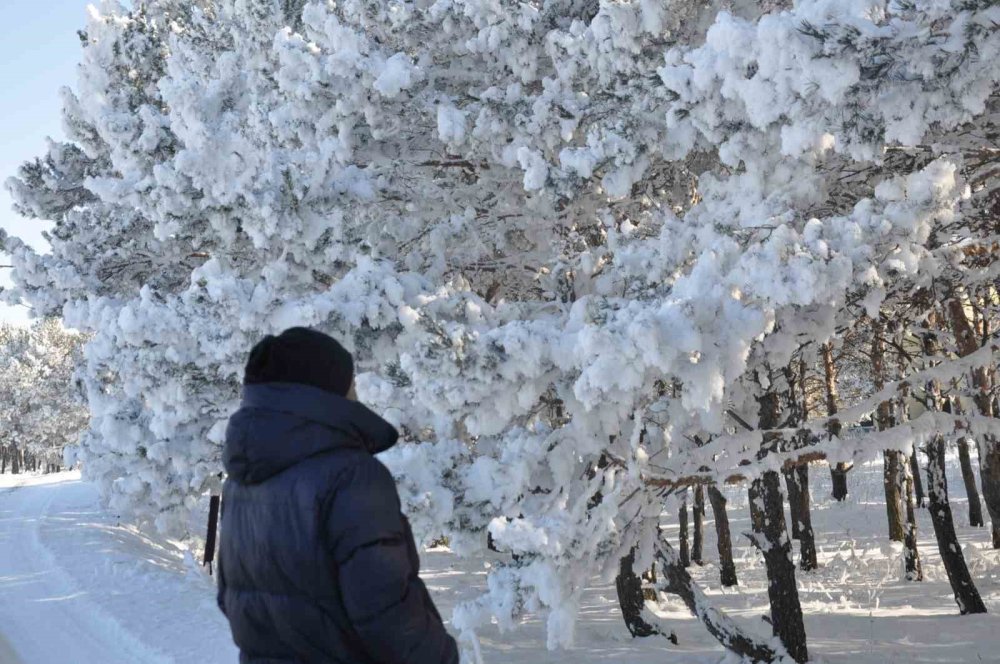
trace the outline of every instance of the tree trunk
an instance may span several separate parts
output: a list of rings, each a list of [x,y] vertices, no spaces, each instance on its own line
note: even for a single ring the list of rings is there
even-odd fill
[[[706,597],[667,543],[663,541],[658,557],[663,568],[663,590],[676,595],[681,598],[693,615],[701,620],[707,629],[724,647],[744,660],[755,662],[770,663],[777,659],[778,655],[765,640],[756,638],[746,633],[725,614],[711,607]]]
[[[956,533],[949,503],[945,473],[945,443],[943,437],[939,436],[927,444],[928,468],[928,482],[927,491],[930,511],[940,554],[961,614],[986,613],[986,608],[974,584],[965,561]]]
[[[18,449],[14,448],[12,451],[12,457],[11,470],[12,474],[16,475],[21,472],[20,453]]]
[[[945,438],[938,434],[927,443],[925,452],[928,460],[927,476],[928,480],[927,490],[928,504],[940,554],[961,614],[974,613],[985,613],[986,609],[969,573],[955,530],[953,517],[949,502],[945,469]],[[942,398],[938,380],[931,380],[926,383],[925,391],[929,410],[942,411]],[[924,333],[922,341],[925,358],[934,358],[942,352],[935,333]],[[933,316],[928,322],[933,325]]]
[[[922,567],[917,546],[917,526],[915,513],[912,476],[905,461],[900,461],[901,471],[899,475],[902,484],[899,488],[900,493],[903,498],[906,512],[906,519],[904,537],[904,554],[905,578],[910,581],[923,581]],[[901,457],[906,456],[898,452]]]
[[[888,523],[889,539],[902,542],[904,538],[902,499],[899,493],[899,457],[894,450],[885,450],[883,454],[883,483]],[[886,375],[885,360],[885,326],[880,317],[873,321],[872,338],[872,367],[875,391],[881,391],[885,386]],[[889,401],[884,401],[878,404],[876,415],[876,426],[879,431],[884,431],[891,427],[891,405]]]
[[[910,470],[916,502],[916,507],[920,508],[924,507],[926,500],[919,463],[919,456],[917,451],[914,447],[909,455]]]
[[[800,464],[793,469],[796,475],[797,495],[800,505],[797,511],[800,521],[799,525],[800,557],[800,568],[804,571],[814,570],[818,567],[817,552],[813,528],[811,523],[809,479],[809,464]]]
[[[774,635],[778,637],[793,660],[802,664],[808,660],[808,654],[802,613],[795,578],[795,568],[791,558],[791,546],[786,533],[779,474],[774,471],[766,471],[760,479],[753,480],[749,492],[751,518],[756,544],[763,554],[767,571],[771,621]]]
[[[969,503],[969,521],[971,527],[984,527],[984,521],[981,502],[970,457],[968,439],[962,435],[957,441],[962,475]]]
[[[635,553],[634,547],[627,556],[621,558],[619,572],[616,580],[616,587],[620,608],[627,628],[633,637],[646,637],[662,633],[657,628],[650,624],[643,618],[642,614],[645,609],[645,601],[640,577],[636,575],[633,568]]]
[[[902,499],[899,491],[900,483],[900,455],[894,450],[886,450],[883,454],[884,459],[883,468],[883,479],[888,525],[889,540],[901,542],[905,539]]]
[[[784,477],[789,506],[791,538],[796,540],[800,540],[800,528],[801,518],[799,514],[801,503],[798,487],[798,479],[795,468],[783,468],[782,473]]]
[[[708,495],[713,511],[717,537],[717,546],[720,563],[720,581],[722,586],[729,587],[739,585],[732,553],[732,545],[731,534],[727,511],[727,500],[716,486],[710,485],[708,489]]]
[[[916,502],[915,507],[922,508],[925,503],[925,495],[923,487],[922,476],[919,460],[920,456],[915,445],[911,445],[908,453],[904,452],[906,459],[901,463],[908,463],[910,468],[909,477]],[[909,389],[906,385],[900,389],[900,395],[896,402],[897,418],[901,423],[909,420]]]
[[[994,437],[988,434],[979,437],[979,457],[983,499],[990,515],[994,531],[993,538],[994,548],[1000,548],[1000,533],[996,532],[1000,523],[1000,446]],[[989,316],[984,316],[982,320],[983,328],[981,342],[968,318],[963,301],[958,297],[953,296],[949,302],[948,308],[950,321],[960,356],[965,357],[976,351],[990,339]],[[990,395],[993,381],[986,366],[973,367],[971,378],[974,395],[973,401],[979,414],[984,417],[996,417],[997,413]],[[970,521],[972,515],[970,498]],[[966,471],[963,467],[963,479]]]
[[[918,491],[919,499],[922,500],[922,485],[919,474],[919,468],[916,463],[916,453],[911,444],[909,455],[899,451],[895,452],[898,466],[897,479],[897,492],[901,499],[905,517],[903,542],[904,552],[905,578],[911,581],[923,581],[923,576],[917,541],[917,524],[915,516],[914,489]],[[897,416],[895,425],[909,420],[909,409],[907,404],[908,390],[904,388],[902,396],[897,402]]]
[[[787,536],[779,474],[775,471],[765,471],[762,476],[752,481],[749,488],[749,503],[754,542],[763,555],[768,579],[768,593],[773,634],[779,638],[792,659],[801,663],[809,660],[802,612],[795,577],[795,567],[792,561],[790,541]],[[780,428],[784,407],[794,402],[792,393],[780,393],[772,389],[759,397],[758,428],[764,431],[762,444],[764,448],[775,445],[775,438],[767,430]],[[776,385],[773,375],[768,384]]]
[[[828,431],[831,437],[839,437],[841,430],[841,423],[833,417],[838,411],[837,401],[838,395],[836,380],[836,369],[833,357],[832,343],[828,342],[822,346],[822,355],[824,368],[827,414],[831,418],[828,427]],[[848,495],[847,472],[851,469],[848,464],[842,462],[830,466],[833,499],[839,502],[845,501]]]
[[[692,513],[693,519],[693,538],[691,556],[692,561],[700,566],[704,564],[703,560],[704,520],[705,513],[704,490],[703,486],[699,485],[694,489],[694,504]]]
[[[833,499],[839,502],[845,501],[848,495],[847,473],[849,469],[847,464],[842,462],[830,467],[832,487],[832,495]]]
[[[678,538],[679,536],[679,556],[681,564],[685,567],[689,567],[691,562],[690,558],[688,536],[688,523],[687,490],[685,487],[678,511],[679,529]]]
[[[992,435],[987,434],[979,437],[979,449],[980,476],[982,487],[982,496],[991,519],[993,534],[993,549],[1000,549],[1000,446],[997,441]],[[993,412],[991,404],[990,412]]]

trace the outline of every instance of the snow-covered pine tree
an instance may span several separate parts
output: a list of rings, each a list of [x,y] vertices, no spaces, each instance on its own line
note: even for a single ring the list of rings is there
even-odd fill
[[[65,330],[57,319],[42,319],[29,328],[0,325],[0,422],[2,454],[9,460],[11,472],[18,472],[26,459],[33,468],[62,467],[64,450],[76,443],[86,427],[88,414],[83,396],[76,381],[75,372],[79,364],[84,340],[81,335]]]
[[[453,623],[467,632],[492,620],[511,628],[525,609],[547,611],[550,647],[570,644],[580,594],[596,573],[614,577],[633,550],[636,570],[664,562],[663,584],[697,608],[705,601],[656,532],[666,493],[739,475],[749,481],[764,513],[778,514],[782,498],[774,469],[809,453],[838,463],[954,431],[957,421],[930,413],[851,445],[828,435],[826,417],[802,423],[787,373],[863,315],[898,307],[918,327],[928,311],[916,294],[956,288],[980,298],[992,278],[986,194],[973,177],[991,164],[978,129],[991,123],[1000,64],[997,9],[986,2],[803,2],[783,12],[760,4],[743,17],[721,13],[705,34],[675,19],[699,14],[698,3],[567,0],[528,3],[443,0],[433,2],[226,0],[186,3],[149,0],[130,10],[106,1],[87,27],[79,87],[66,101],[71,142],[25,170],[12,187],[23,210],[56,220],[52,255],[40,257],[8,237],[20,297],[90,333],[86,375],[93,419],[81,455],[119,509],[183,534],[188,513],[218,480],[221,426],[235,402],[245,352],[260,335],[294,324],[316,325],[341,337],[359,356],[359,394],[402,427],[409,442],[389,456],[415,527],[427,540],[446,533],[457,551],[474,554],[487,544],[484,531],[519,560],[491,571],[490,594],[457,610]],[[774,628],[794,660],[807,657],[793,570],[772,557]],[[765,639],[741,634],[717,612],[698,611],[710,630],[733,649],[763,660],[778,656]],[[933,378],[950,381],[994,361],[991,341],[966,357],[937,364]],[[838,413],[841,422],[856,422],[902,388],[895,380]],[[760,518],[756,540],[768,551],[783,534]],[[997,433],[995,419],[980,413],[963,417],[979,433]]]

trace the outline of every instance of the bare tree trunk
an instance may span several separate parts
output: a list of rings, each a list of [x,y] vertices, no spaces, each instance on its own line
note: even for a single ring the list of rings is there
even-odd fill
[[[901,461],[901,470],[899,477],[902,483],[899,489],[900,493],[903,497],[906,511],[906,520],[904,538],[904,554],[905,578],[910,581],[923,581],[922,567],[917,546],[917,527],[915,513],[912,476],[906,463]]]
[[[994,437],[988,434],[979,437],[979,448],[980,478],[982,483],[983,499],[991,519],[992,541],[994,549],[1000,549],[1000,447]]]
[[[678,535],[679,539],[679,555],[681,564],[685,567],[689,567],[691,563],[689,550],[688,531],[687,489],[685,487],[678,511],[679,531]]]
[[[883,480],[886,503],[889,539],[902,542],[905,538],[903,519],[902,497],[899,492],[900,480],[900,455],[894,450],[886,450],[883,454]]]
[[[967,437],[961,436],[957,441],[962,475],[969,503],[969,521],[971,527],[981,527],[985,526],[980,498],[971,461],[968,441]]]
[[[746,633],[725,614],[712,608],[701,590],[693,580],[685,567],[667,543],[663,542],[658,556],[663,568],[663,583],[662,590],[679,596],[691,612],[702,621],[708,631],[728,650],[745,660],[766,663],[774,662],[779,656],[764,639],[759,639]]]
[[[693,538],[691,556],[692,562],[699,565],[703,565],[703,543],[705,507],[704,494],[704,490],[703,486],[699,485],[694,489],[694,504],[692,513],[693,519]]]
[[[961,614],[986,612],[985,606],[971,577],[955,531],[953,517],[949,502],[945,469],[945,439],[939,435],[927,443],[928,470],[928,483],[927,487],[928,505],[940,554]],[[943,410],[940,385],[935,379],[926,384],[926,393],[929,408],[935,411]],[[926,357],[933,358],[941,352],[935,333],[925,333],[923,339],[923,349]]]
[[[635,574],[633,567],[635,556],[634,547],[627,556],[621,558],[619,572],[616,580],[616,587],[620,608],[627,628],[633,637],[646,637],[661,633],[658,629],[646,621],[642,616],[645,606],[641,578]]]
[[[916,463],[916,452],[911,445],[911,453],[908,455],[903,452],[896,452],[899,468],[897,475],[898,486],[897,491],[901,497],[905,513],[904,536],[903,542],[904,550],[905,578],[910,581],[923,581],[923,576],[917,541],[917,524],[915,514],[914,489],[915,484],[922,495],[922,484],[920,483],[919,468]],[[909,420],[909,410],[906,402],[907,392],[905,392],[897,404],[897,425]]]
[[[908,458],[910,466],[914,492],[916,500],[916,507],[924,507],[926,500],[925,492],[924,492],[920,466],[919,465],[919,456],[917,450],[913,449]]]
[[[808,661],[808,652],[802,612],[795,577],[795,568],[791,556],[791,545],[787,536],[779,474],[775,471],[766,471],[761,477],[752,481],[749,490],[749,501],[754,540],[764,557],[768,580],[768,592],[773,633],[779,638],[792,659],[800,663]],[[765,430],[778,428],[781,422],[782,402],[780,395],[772,391],[760,397],[759,428]],[[768,444],[769,435],[764,433],[764,445]]]
[[[710,485],[708,489],[708,496],[712,506],[717,536],[717,545],[720,563],[720,581],[723,587],[729,587],[739,585],[732,553],[732,544],[730,527],[726,508],[727,500],[716,486]]]
[[[800,464],[795,467],[793,472],[796,474],[797,498],[800,504],[797,513],[799,519],[800,567],[804,571],[814,570],[818,567],[817,552],[813,528],[811,523],[809,477],[809,464]]]
[[[800,514],[801,500],[799,494],[797,474],[795,468],[790,467],[781,469],[785,479],[786,492],[789,504],[790,527],[792,539],[799,540],[801,536],[800,531],[800,524],[802,520]]]
[[[831,437],[839,437],[841,430],[841,423],[833,417],[838,411],[837,401],[838,395],[836,380],[836,369],[833,357],[832,343],[828,342],[822,346],[822,355],[824,368],[827,414],[831,419],[828,428]],[[839,502],[846,500],[848,493],[847,474],[851,467],[842,462],[830,466],[833,499]]]
[[[940,553],[957,603],[961,614],[986,613],[986,608],[968,570],[956,533],[949,503],[945,473],[945,443],[943,437],[939,436],[927,444],[928,468],[928,488],[929,509],[934,527]]]
[[[795,577],[795,568],[791,558],[791,546],[785,531],[784,513],[778,473],[774,471],[766,471],[761,478],[752,481],[749,493],[751,517],[756,542],[764,557],[767,573],[771,621],[774,635],[778,637],[793,660],[803,664],[808,658],[805,630]]]
[[[21,472],[20,453],[18,448],[14,447],[12,451],[12,474],[16,475]]]
[[[923,486],[921,469],[919,465],[919,455],[915,446],[911,446],[908,453],[904,452],[906,459],[903,463],[909,464],[910,472],[909,478],[916,501],[915,507],[920,508],[924,506],[925,500],[925,496]],[[898,422],[904,422],[909,420],[909,388],[904,386],[898,399],[896,405]]]
[[[959,453],[960,467],[968,500],[970,527],[982,527],[984,524],[981,504],[972,466],[967,436],[960,436],[955,443]],[[953,397],[943,400],[943,411],[949,413],[962,414],[963,410],[959,401]]]
[[[1000,548],[1000,476],[1000,443],[991,435],[979,436],[979,449],[980,477],[982,485],[982,496],[990,515],[993,529],[993,548]],[[988,315],[982,318],[982,342],[978,337],[967,316],[963,302],[957,297],[952,297],[948,306],[950,321],[960,356],[964,357],[973,353],[986,343],[990,333]],[[971,381],[975,395],[973,401],[980,415],[986,417],[996,417],[997,413],[990,395],[992,384],[990,373],[986,367],[977,367],[972,370]],[[970,496],[970,521],[972,516]],[[963,479],[966,471],[963,467]]]
[[[895,450],[885,450],[883,454],[883,482],[886,505],[889,539],[902,542],[904,537],[902,498],[899,492],[899,475],[900,471],[899,456]],[[872,358],[874,385],[875,391],[881,391],[885,386],[886,375],[885,360],[885,326],[880,318],[873,321]],[[890,401],[882,401],[878,406],[876,413],[876,426],[879,431],[883,431],[891,427]]]

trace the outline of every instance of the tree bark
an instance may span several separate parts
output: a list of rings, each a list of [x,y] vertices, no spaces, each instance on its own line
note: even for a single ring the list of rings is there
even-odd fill
[[[883,454],[883,483],[887,515],[889,539],[902,542],[904,538],[902,499],[899,493],[899,456],[895,450],[885,450]],[[884,390],[886,378],[885,357],[885,326],[880,317],[873,320],[872,339],[872,366],[875,391]],[[876,426],[879,431],[884,431],[891,427],[891,405],[889,401],[884,401],[878,404],[876,415]]]
[[[711,484],[708,488],[708,495],[713,511],[717,537],[717,546],[720,563],[720,581],[722,586],[729,587],[738,585],[738,580],[732,552],[732,545],[731,534],[727,511],[727,500],[720,490]]]
[[[899,492],[900,482],[900,455],[894,450],[886,450],[883,454],[884,459],[883,470],[883,479],[888,525],[889,540],[901,542],[905,540],[905,529],[903,523],[902,497]]]
[[[645,609],[645,601],[640,577],[636,575],[633,568],[635,555],[634,547],[627,556],[621,558],[619,572],[615,583],[621,612],[627,628],[633,637],[646,637],[662,633],[657,628],[650,624],[643,618],[642,614]]]
[[[940,554],[943,562],[958,606],[961,614],[986,613],[986,608],[968,570],[955,530],[952,513],[949,505],[945,472],[945,443],[943,437],[939,436],[927,444],[928,468],[928,480],[927,491],[930,511]]]
[[[822,346],[822,354],[824,370],[827,413],[831,418],[838,412],[837,400],[838,394],[836,379],[836,368],[833,357],[832,343],[828,342]],[[841,462],[830,466],[833,499],[839,502],[845,501],[848,495],[847,472],[851,469],[848,464]],[[841,430],[841,423],[835,419],[831,419],[828,428],[831,437],[839,437]]]
[[[909,460],[914,493],[916,500],[916,507],[920,508],[925,506],[926,500],[919,463],[917,450],[913,449],[909,455]]]
[[[16,475],[21,472],[20,453],[16,446],[12,451],[12,455],[11,470],[12,474]]]
[[[994,531],[993,540],[995,548],[1000,548],[1000,533],[996,532],[1000,523],[1000,446],[994,436],[984,435],[979,438],[979,457],[983,499],[990,515]],[[954,294],[948,305],[949,318],[960,356],[965,357],[975,352],[986,343],[990,335],[988,315],[982,318],[983,332],[980,340],[967,315],[963,301]],[[997,413],[990,395],[993,381],[986,366],[972,368],[971,381],[974,392],[973,400],[980,415],[984,417],[996,417]]]
[[[969,522],[971,527],[984,527],[984,521],[981,502],[972,465],[967,437],[961,436],[957,441],[962,475],[969,503]]]
[[[778,657],[778,653],[764,641],[746,633],[725,614],[711,607],[703,593],[679,559],[667,543],[663,542],[658,557],[663,568],[663,583],[662,590],[676,595],[681,598],[693,615],[700,619],[710,633],[728,650],[745,660],[766,663],[774,662]]]
[[[699,565],[704,565],[703,557],[704,523],[705,510],[704,491],[704,487],[700,485],[694,488],[694,504],[692,512],[693,520],[693,538],[691,556],[692,562]]]
[[[913,484],[912,476],[905,462],[901,462],[901,470],[899,477],[902,482],[899,493],[903,496],[906,512],[906,519],[904,537],[904,556],[905,578],[910,581],[923,581],[922,567],[917,546],[917,525],[915,515]]]
[[[808,661],[808,652],[802,612],[795,577],[795,567],[792,561],[790,541],[787,536],[779,474],[775,471],[765,471],[762,476],[752,481],[749,488],[749,503],[754,542],[763,555],[768,579],[768,592],[773,633],[779,638],[791,658],[800,663]],[[764,431],[763,446],[775,444],[775,436],[766,431],[781,427],[783,396],[786,404],[792,401],[790,393],[780,394],[772,389],[758,398],[759,408],[758,420],[760,429]]]
[[[807,463],[795,467],[793,472],[796,476],[797,492],[797,498],[800,504],[797,513],[800,520],[799,526],[800,558],[799,566],[804,571],[814,570],[818,567],[817,552],[814,533],[811,521],[809,479],[809,467]]]
[[[771,621],[774,635],[778,637],[793,660],[801,664],[809,660],[803,618],[795,578],[795,568],[791,558],[791,545],[786,535],[786,531],[779,476],[776,471],[766,471],[761,478],[752,481],[749,493],[751,517],[756,544],[763,554],[767,571]]]
[[[790,528],[792,540],[800,540],[800,524],[802,520],[799,514],[801,503],[798,486],[798,478],[795,467],[790,467],[781,469],[785,479],[786,492],[789,504]]]
[[[678,513],[679,529],[678,538],[679,536],[679,556],[681,564],[685,567],[689,567],[691,563],[689,550],[688,531],[687,489],[684,489],[682,499],[679,505]]]
[[[914,492],[915,484],[922,493],[918,468],[915,461],[916,453],[911,444],[911,451],[909,455],[899,451],[896,452],[899,467],[897,492],[901,497],[905,516],[903,544],[904,552],[905,578],[910,581],[923,581],[923,576],[917,541],[917,524],[915,515]],[[906,394],[897,404],[898,419],[897,424],[907,421],[909,417],[909,410],[906,404]],[[911,468],[916,468],[917,475],[915,477]]]

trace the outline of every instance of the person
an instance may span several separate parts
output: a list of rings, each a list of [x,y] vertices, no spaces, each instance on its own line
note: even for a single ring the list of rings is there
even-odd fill
[[[241,663],[458,664],[458,651],[420,578],[417,549],[390,471],[373,455],[393,447],[399,435],[392,426],[354,398],[352,357],[336,340],[313,329],[295,328],[263,339],[252,350],[246,367],[242,405],[228,422],[223,461],[228,475],[223,489],[218,578],[218,606],[228,618]]]

